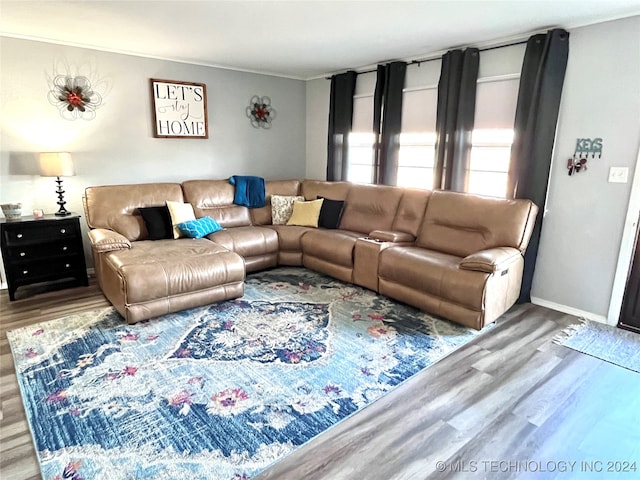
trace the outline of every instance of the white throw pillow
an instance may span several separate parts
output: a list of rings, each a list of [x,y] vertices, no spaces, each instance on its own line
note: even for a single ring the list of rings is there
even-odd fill
[[[177,226],[180,223],[192,220],[195,220],[195,216],[193,208],[191,204],[171,201],[166,201],[167,206],[170,214],[173,230],[174,239],[186,236]]]
[[[306,199],[302,196],[290,196],[272,195],[271,198],[272,220],[272,225],[286,225],[293,211],[293,204],[295,200],[302,201]]]

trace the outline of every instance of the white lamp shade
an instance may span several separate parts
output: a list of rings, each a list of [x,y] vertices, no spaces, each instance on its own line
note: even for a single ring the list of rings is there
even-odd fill
[[[40,153],[39,157],[40,175],[47,177],[74,176],[75,174],[74,165],[70,153],[62,152],[47,152],[43,153]]]

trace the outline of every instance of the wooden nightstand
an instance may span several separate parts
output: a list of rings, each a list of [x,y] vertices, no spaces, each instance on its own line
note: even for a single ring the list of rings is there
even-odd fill
[[[87,286],[88,281],[81,232],[78,215],[59,217],[52,215],[47,215],[39,219],[29,216],[14,220],[0,219],[0,242],[10,301],[15,299],[15,292],[18,287],[47,281],[69,278],[75,278],[79,284]]]

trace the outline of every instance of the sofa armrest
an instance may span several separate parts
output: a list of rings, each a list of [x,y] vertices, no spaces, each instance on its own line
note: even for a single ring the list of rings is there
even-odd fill
[[[101,253],[123,249],[127,248],[131,248],[131,243],[126,237],[112,230],[97,228],[89,231],[88,234],[92,248]]]
[[[518,249],[510,247],[499,247],[480,251],[467,256],[459,262],[459,267],[466,270],[471,270],[489,273],[506,270],[515,261],[522,256]]]
[[[409,233],[396,231],[392,231],[374,230],[369,235],[369,237],[378,240],[385,242],[389,242],[396,243],[406,242],[410,243],[415,242],[415,237]]]

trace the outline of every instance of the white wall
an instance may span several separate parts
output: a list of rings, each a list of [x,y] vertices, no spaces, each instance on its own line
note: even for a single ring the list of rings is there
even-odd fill
[[[610,166],[625,166],[629,168],[629,179],[633,178],[640,140],[640,24],[640,16],[571,30],[570,35],[570,53],[563,91],[556,142],[549,187],[547,206],[532,293],[537,299],[581,310],[589,316],[602,320],[607,315],[630,192],[631,184],[607,183]],[[603,137],[603,154],[601,159],[588,160],[588,171],[568,176],[566,165],[574,151],[577,138],[590,138]]]
[[[320,180],[326,180],[326,175],[328,132],[329,98],[330,94],[330,82],[323,78],[306,82],[306,178]]]
[[[560,112],[556,145],[550,178],[549,196],[532,292],[535,302],[603,321],[608,311],[631,185],[607,183],[609,166],[627,166],[632,179],[640,140],[640,16],[576,29],[570,32],[570,51]],[[320,118],[326,119],[328,114],[329,89],[327,80],[319,79],[307,83],[307,177],[325,179],[327,124],[320,125]],[[524,49],[523,45],[481,52],[480,78],[518,74]],[[603,137],[604,153],[602,159],[589,161],[587,171],[568,177],[565,161],[573,154],[576,138]]]
[[[33,208],[42,208],[50,214],[57,210],[54,178],[39,178],[35,153],[43,151],[68,151],[72,153],[77,176],[65,178],[67,209],[82,213],[81,197],[86,186],[95,185],[165,181],[207,178],[222,179],[235,174],[249,174],[272,178],[302,178],[305,174],[305,82],[301,81],[64,46],[4,37],[0,37],[0,202],[23,202],[23,214],[29,214]],[[209,139],[153,139],[149,78],[154,78],[205,83],[207,87],[209,131]],[[103,103],[94,120],[64,120],[46,98],[49,88],[47,78],[54,76],[55,72],[87,75],[104,95]],[[277,115],[270,130],[253,128],[245,114],[250,98],[257,94],[270,96]]]

